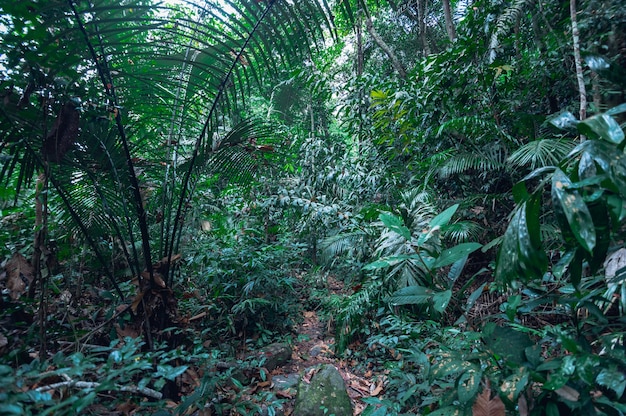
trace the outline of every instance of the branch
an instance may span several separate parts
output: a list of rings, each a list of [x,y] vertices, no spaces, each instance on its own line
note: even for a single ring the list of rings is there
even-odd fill
[[[366,26],[367,30],[370,34],[375,42],[385,53],[390,59],[394,68],[395,68],[399,75],[402,79],[406,79],[407,76],[406,71],[401,63],[395,54],[391,49],[378,34],[374,28],[370,17],[368,16],[366,19]]]
[[[101,383],[69,380],[61,382],[59,382],[37,388],[34,390],[38,392],[43,392],[56,389],[63,387],[72,387],[80,389],[96,389],[101,386]],[[141,388],[136,386],[119,386],[115,385],[113,390],[107,388],[108,391],[115,391],[137,393],[157,400],[161,400],[163,396],[162,393],[146,387]]]

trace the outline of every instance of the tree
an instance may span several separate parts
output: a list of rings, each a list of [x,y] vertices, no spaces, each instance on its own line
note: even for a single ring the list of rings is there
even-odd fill
[[[119,278],[108,266],[111,253],[103,249],[102,241],[114,238],[114,251],[120,250],[139,286],[132,309],[143,312],[146,334],[175,320],[174,299],[170,289],[181,240],[182,228],[190,197],[199,179],[209,172],[236,179],[245,178],[261,166],[271,147],[264,147],[263,141],[275,139],[265,124],[245,118],[246,97],[253,87],[284,69],[303,61],[332,31],[325,3],[299,1],[296,7],[284,1],[252,2],[229,2],[229,11],[216,2],[184,6],[156,5],[144,0],[82,2],[74,1],[42,0],[28,5],[12,2],[2,7],[9,19],[3,38],[8,61],[2,75],[5,88],[1,147],[8,156],[1,169],[4,184],[14,183],[19,191],[28,184],[35,168],[43,170],[70,216],[116,287]],[[32,15],[46,23],[44,27],[34,22]]]

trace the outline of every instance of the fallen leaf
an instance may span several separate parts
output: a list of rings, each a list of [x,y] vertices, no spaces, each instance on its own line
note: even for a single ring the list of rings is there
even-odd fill
[[[383,382],[381,379],[373,390],[371,390],[370,395],[373,397],[378,396],[383,390]],[[373,387],[373,386],[374,385],[370,386]]]
[[[16,300],[26,291],[26,287],[31,284],[34,278],[34,269],[23,255],[19,253],[15,253],[9,261],[7,262],[5,267],[7,275],[7,282],[6,287],[9,291],[9,295],[11,299]]]
[[[496,395],[492,400],[491,395],[491,390],[489,382],[487,381],[482,393],[478,395],[476,400],[472,408],[472,416],[505,416],[505,406],[501,399]]]
[[[280,391],[276,391],[275,395],[279,398],[290,399],[291,399],[295,396],[286,390],[278,390]]]
[[[567,386],[564,386],[554,391],[557,394],[567,400],[575,402],[578,401],[580,394],[579,392],[571,387]]]

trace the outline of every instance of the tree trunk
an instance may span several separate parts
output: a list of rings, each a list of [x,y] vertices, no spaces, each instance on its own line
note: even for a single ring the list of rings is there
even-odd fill
[[[587,97],[583,73],[580,51],[580,46],[579,31],[577,26],[576,13],[576,0],[570,0],[570,14],[572,30],[574,56],[580,99],[580,103],[579,118],[582,122],[586,117]],[[585,136],[581,135],[579,140],[584,141],[585,140]]]
[[[364,59],[363,48],[362,35],[361,18],[360,13],[357,20],[356,29],[357,51],[357,77],[360,77],[363,73]]]
[[[424,56],[428,57],[431,53],[426,33],[426,27],[425,22],[427,7],[427,0],[417,0],[418,22],[418,27],[420,39]]]
[[[406,79],[407,74],[404,68],[399,60],[395,54],[392,50],[384,41],[378,34],[374,28],[370,17],[366,17],[366,26],[367,30],[374,41],[385,53],[389,57],[394,68],[402,79]]]
[[[443,0],[444,16],[445,16],[446,30],[448,34],[449,40],[453,43],[456,38],[456,33],[452,17],[450,2],[450,0]]]

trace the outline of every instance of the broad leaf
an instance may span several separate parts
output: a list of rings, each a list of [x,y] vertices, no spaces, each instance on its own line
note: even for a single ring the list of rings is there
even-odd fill
[[[476,367],[472,367],[467,371],[460,376],[457,381],[457,392],[459,401],[463,404],[472,401],[476,395],[480,386],[480,381],[482,376],[482,372]]]
[[[624,139],[624,133],[619,125],[614,118],[606,114],[597,114],[577,124],[577,128],[582,134],[599,137],[609,142],[616,144],[620,144]]]
[[[428,288],[420,286],[409,286],[396,291],[389,297],[389,303],[396,305],[406,305],[429,304],[436,292]]]
[[[509,327],[498,326],[493,323],[489,323],[484,327],[483,334],[483,340],[489,349],[497,356],[514,364],[521,364],[525,362],[525,349],[535,344],[527,334],[515,330]]]
[[[596,243],[596,235],[594,225],[589,210],[582,197],[576,189],[568,189],[572,181],[558,168],[553,175],[552,182],[552,198],[557,219],[560,217],[565,219],[568,227],[571,231],[578,242],[587,252],[591,253]],[[561,219],[560,223],[563,229],[563,222]]]
[[[613,366],[608,368],[603,368],[597,376],[596,381],[599,385],[606,387],[614,391],[617,395],[617,397],[621,397],[626,389],[626,377],[623,372]]]
[[[472,242],[473,243],[463,243],[453,247],[446,249],[442,251],[440,256],[436,260],[434,266],[436,268],[446,266],[456,262],[466,257],[471,253],[477,250],[482,246],[481,244]]]
[[[403,237],[407,240],[411,240],[411,234],[408,228],[403,223],[402,219],[390,213],[385,212],[380,214],[379,218],[388,229],[397,233]]]
[[[432,298],[433,304],[433,308],[438,312],[443,313],[451,299],[452,295],[452,291],[448,289],[442,292],[437,292],[433,294]]]
[[[452,217],[455,213],[459,206],[459,204],[455,204],[442,212],[433,218],[429,223],[429,226],[432,230],[436,227],[441,227],[447,225]]]
[[[571,128],[577,125],[579,122],[574,115],[570,112],[565,112],[556,116],[549,120],[549,122],[558,128],[563,129]]]

